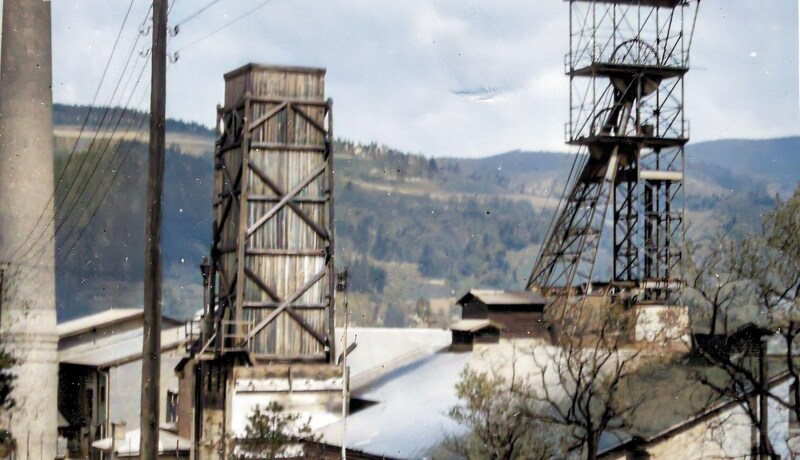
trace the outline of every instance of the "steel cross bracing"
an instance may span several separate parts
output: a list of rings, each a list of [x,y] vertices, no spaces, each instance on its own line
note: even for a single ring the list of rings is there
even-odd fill
[[[210,301],[195,352],[222,354],[234,351],[246,351],[261,359],[329,361],[334,352],[331,338],[333,325],[332,292],[327,292],[327,280],[333,279],[332,238],[332,101],[247,96],[241,105],[231,109],[218,108],[218,134],[215,164],[217,183],[214,205],[215,215],[209,281]],[[319,260],[317,268],[300,285],[281,295],[278,288],[260,276],[255,266],[262,257],[297,257]],[[264,153],[314,152],[318,162],[307,167],[308,171],[287,188],[278,182],[289,180],[266,169],[265,163],[294,160],[269,158],[256,161],[252,157],[254,151]],[[285,212],[292,212],[319,240],[311,250],[307,241],[292,241],[280,231],[289,219]],[[294,138],[302,123],[307,138],[323,140],[314,144]],[[287,332],[286,321],[295,325]],[[283,347],[278,344],[279,340],[290,344]],[[275,129],[282,130],[275,140]],[[238,150],[242,155],[229,155]],[[277,323],[281,317],[283,327]]]
[[[612,209],[612,280],[616,285],[640,289],[640,299],[667,300],[680,285],[680,266],[683,231],[683,146],[688,140],[688,124],[683,113],[683,76],[688,70],[688,56],[693,25],[686,32],[685,13],[692,5],[686,0],[618,1],[574,1],[570,1],[570,50],[565,59],[566,72],[571,79],[570,118],[565,130],[567,143],[581,147],[581,163],[578,172],[567,186],[566,197],[549,229],[527,287],[565,298],[584,291],[591,284],[608,208]]]

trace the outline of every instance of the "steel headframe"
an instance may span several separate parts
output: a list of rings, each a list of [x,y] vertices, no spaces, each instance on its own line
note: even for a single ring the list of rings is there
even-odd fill
[[[689,67],[689,50],[693,25],[685,26],[692,4],[685,0],[627,0],[609,1],[571,0],[570,5],[570,50],[565,59],[565,71],[570,79],[570,117],[565,130],[567,144],[579,147],[581,162],[577,173],[567,185],[564,199],[547,234],[527,286],[558,298],[582,298],[590,290],[599,246],[609,205],[612,210],[613,251],[612,284],[638,290],[639,300],[669,301],[682,284],[679,265],[682,257],[684,156],[683,149],[689,137],[688,122],[684,119],[683,78]]]

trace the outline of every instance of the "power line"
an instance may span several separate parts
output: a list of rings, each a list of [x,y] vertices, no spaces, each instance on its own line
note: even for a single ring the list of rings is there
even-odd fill
[[[86,151],[74,173],[68,183],[70,187],[56,206],[52,219],[44,226],[39,234],[20,257],[22,260],[26,257],[46,235],[46,230],[53,221],[54,223],[59,212],[66,206],[70,206],[70,211],[67,212],[56,225],[53,235],[59,231],[69,217],[69,215],[79,201],[88,181],[90,181],[93,174],[86,179],[86,172],[90,168],[92,168],[90,159],[92,150],[97,142],[98,136],[105,125],[108,130],[108,124],[112,123],[119,108],[114,107],[111,117],[107,125],[106,122],[111,105],[105,107],[99,124]],[[112,94],[110,103],[113,104],[113,101],[119,89],[133,53],[138,42],[138,38],[137,41],[132,48],[125,66],[119,78]],[[97,157],[97,164],[95,164],[93,171],[95,171],[97,166],[102,159],[102,155]],[[66,204],[70,199],[71,194],[73,198],[71,204]],[[75,194],[72,192],[77,189],[82,190]],[[124,108],[120,118],[124,115]],[[114,131],[112,130],[111,137],[113,137]],[[64,171],[66,174],[67,167],[66,165]],[[76,142],[76,146],[80,139],[80,137]],[[53,239],[52,235],[48,240]],[[86,166],[88,161],[90,166]]]
[[[63,171],[60,174],[54,185],[53,191],[46,204],[40,213],[31,232],[28,233],[22,243],[16,247],[8,259],[13,259],[18,253],[27,243],[44,216],[46,212],[51,206],[55,197],[55,189],[61,183],[71,161],[72,161],[81,137],[91,115],[92,109],[96,101],[106,76],[126,23],[130,14],[134,1],[135,0],[131,0],[119,30],[110,54],[102,74],[100,81],[93,97],[90,109],[85,116],[74,145],[69,155]]]
[[[101,174],[100,183],[93,191],[90,197],[88,198],[86,206],[82,208],[81,212],[75,220],[74,224],[65,238],[66,242],[72,233],[80,224],[81,219],[85,216],[86,211],[92,203],[99,189],[102,184],[103,179],[103,175],[108,171],[108,167],[111,166],[120,149],[116,147],[113,151],[111,158],[108,163],[108,166],[103,170]],[[133,116],[128,124],[128,126],[124,132],[129,132],[135,120]],[[103,154],[104,155],[113,141],[113,134],[109,139]],[[123,111],[117,121],[117,127],[121,120],[126,111]],[[137,85],[141,77],[141,76],[144,72],[144,70],[148,67],[145,65],[139,75],[139,80],[137,80]],[[147,93],[148,92],[143,92],[141,100],[143,100]],[[139,128],[134,136],[134,140],[138,134],[141,128]],[[98,161],[92,174],[96,171],[96,169],[100,162]],[[134,93],[132,90],[129,102],[132,97]],[[142,106],[140,100],[138,107]],[[100,201],[104,198],[105,194],[104,194]],[[88,185],[88,182],[85,183]],[[88,223],[84,225],[88,225]],[[116,132],[116,126],[115,129]]]
[[[54,239],[68,221],[74,210],[78,204],[95,174],[99,165],[105,156],[121,121],[125,115],[144,71],[147,67],[147,62],[145,62],[125,105],[109,135],[109,139],[103,151],[96,155],[97,160],[92,167],[91,161],[80,179],[78,177],[91,156],[92,149],[96,143],[98,135],[103,126],[110,107],[105,108],[103,117],[88,148],[80,163],[71,183],[72,187],[66,192],[55,211],[53,221],[56,216],[63,208],[73,190],[78,190],[77,194],[73,194],[73,201],[68,205],[69,209],[61,218],[51,236],[46,240],[45,244]],[[45,235],[46,226],[20,259],[26,258]],[[112,103],[118,89],[128,64],[122,73],[112,96]],[[113,122],[117,109],[115,106],[109,124]],[[135,43],[129,56],[129,64],[132,53],[135,48]],[[41,248],[34,254],[35,258],[43,249]],[[87,179],[86,174],[91,167],[91,171]]]
[[[177,50],[175,53],[176,54],[189,48],[205,40],[227,28],[241,20],[245,18],[254,12],[272,2],[274,0],[265,0],[253,8],[229,22],[218,28],[206,35],[200,38]]]
[[[58,213],[69,199],[72,191],[80,182],[78,179],[85,166],[89,155],[86,155],[81,158],[79,166],[75,170],[71,177],[66,180],[66,183],[74,187],[68,189],[57,205],[50,221],[45,224],[34,240],[29,245],[20,258],[25,258],[45,236],[47,228],[54,222]],[[129,65],[141,35],[139,33],[136,40],[131,48],[125,65],[114,88],[111,98],[109,106],[104,107],[102,116],[89,145],[87,151],[92,149],[96,142],[99,133],[105,122],[114,99]],[[65,181],[63,175],[67,174],[72,159],[73,159],[85,128],[88,123],[91,113],[94,108],[95,97],[76,140],[71,153],[56,187]],[[56,188],[55,187],[51,196],[55,197]],[[29,235],[32,235],[36,229],[36,224],[33,230]],[[111,116],[113,117],[116,112],[116,108]],[[148,20],[145,17],[143,24]],[[79,196],[74,198],[78,200]]]
[[[172,28],[176,28],[186,23],[195,18],[220,1],[221,0],[212,0],[210,3],[191,14],[175,24]]]
[[[64,225],[69,222],[69,218],[75,207],[85,192],[91,178],[85,183],[83,189],[72,205],[66,216],[60,221],[52,235],[31,255],[31,260],[35,260],[44,252],[47,243],[55,239],[59,234],[63,234],[62,230]],[[92,173],[92,177],[98,166],[102,161],[102,157],[106,155],[121,122],[125,114],[129,112],[128,107],[144,72],[149,63],[145,63],[140,72],[136,83],[120,116],[117,118],[115,126],[109,139],[104,149],[99,155],[98,161],[95,165],[95,169]],[[67,241],[74,231],[79,225],[87,209],[95,203],[91,203],[104,182],[102,177],[99,184],[93,190],[92,194],[86,204],[81,210],[81,214],[76,218],[69,229],[64,241]],[[119,152],[119,148],[115,148],[108,165],[103,171],[104,174],[113,163],[114,159]],[[136,117],[132,117],[129,122],[125,132],[129,133]],[[95,212],[104,199],[107,194],[107,189],[95,207]],[[137,107],[141,107],[142,101],[147,94],[147,90],[145,90],[142,95]],[[134,142],[141,129],[141,121],[140,126],[134,136]],[[111,183],[119,172],[118,168],[113,175]],[[132,147],[130,147],[123,158],[127,158]],[[30,273],[24,273],[22,277],[23,281]],[[80,234],[78,238],[85,232],[85,228]],[[89,220],[86,225],[90,222],[93,216],[90,216]],[[89,151],[85,154],[89,155]]]
[[[97,91],[87,114],[82,125],[80,132],[62,172],[56,187],[65,182],[73,187],[68,189],[57,205],[51,221],[45,224],[34,240],[26,249],[21,258],[25,257],[33,250],[37,243],[45,237],[46,231],[50,224],[55,221],[57,214],[65,205],[69,200],[75,187],[79,185],[83,179],[78,180],[82,172],[90,155],[83,156],[78,167],[74,168],[74,173],[65,181],[64,177],[68,172],[70,163],[76,152],[82,136],[91,116],[92,111],[96,108],[95,104],[100,88],[99,86]],[[97,138],[105,123],[112,105],[121,83],[130,63],[139,41],[143,35],[149,34],[149,29],[145,30],[144,28],[152,10],[152,5],[151,5],[140,25],[140,30],[131,48],[122,71],[113,90],[108,106],[104,106],[102,115],[87,150],[90,151],[94,146],[97,141]],[[129,74],[123,89],[123,95],[126,90],[133,72]],[[120,29],[119,38],[126,22],[131,9],[128,9],[124,23]],[[32,230],[29,236],[34,234],[37,226],[41,219],[39,219]],[[54,188],[50,201],[52,202],[56,192],[56,188]],[[118,108],[114,108],[111,117],[112,120]],[[107,64],[107,69],[113,56],[113,51]],[[81,197],[73,197],[77,201]],[[115,50],[119,39],[115,44]],[[46,209],[42,211],[43,215]]]
[[[127,149],[117,167],[114,171],[108,184],[90,215],[88,221],[81,228],[79,233],[67,250],[56,265],[66,262],[69,256],[86,231],[89,227],[92,220],[96,215],[100,207],[104,202],[115,181],[117,176],[122,169],[130,154],[133,149],[133,146],[137,144],[137,139],[146,119],[147,119],[149,114],[145,113],[140,117],[138,127],[132,139],[128,141]],[[148,92],[144,91],[136,109],[139,110]],[[71,231],[64,239],[65,242],[68,241]],[[128,126],[128,131],[132,126],[134,118]]]

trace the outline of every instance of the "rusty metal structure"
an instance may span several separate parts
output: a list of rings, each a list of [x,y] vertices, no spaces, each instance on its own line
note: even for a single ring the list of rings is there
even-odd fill
[[[682,285],[680,269],[683,242],[684,146],[689,138],[689,125],[684,115],[684,77],[689,69],[689,53],[698,3],[687,0],[570,0],[570,49],[565,58],[565,72],[570,78],[570,109],[565,131],[566,143],[580,148],[563,197],[529,279],[527,289],[563,298],[590,290],[604,227],[611,225],[613,238],[611,287],[634,292],[638,301],[670,303]]]
[[[334,292],[336,281],[333,262],[333,200],[332,101],[324,98],[325,69],[249,64],[225,74],[225,104],[218,107],[213,201],[214,219],[210,260],[202,265],[206,297],[202,319],[187,324],[189,337],[188,356],[178,370],[186,392],[195,394],[192,403],[194,419],[190,432],[201,458],[224,457],[231,449],[230,440],[242,434],[242,424],[253,405],[276,401],[289,410],[301,399],[305,411],[329,412],[341,406],[342,368],[335,363],[334,336]]]

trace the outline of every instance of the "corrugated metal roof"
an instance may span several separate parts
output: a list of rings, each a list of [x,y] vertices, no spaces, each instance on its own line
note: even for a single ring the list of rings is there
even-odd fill
[[[145,311],[141,308],[114,308],[104,311],[61,323],[56,326],[56,331],[60,339],[77,335],[95,328],[106,326],[133,318],[138,316],[142,316]]]
[[[349,328],[347,344],[357,343],[357,347],[348,355],[347,364],[350,369],[350,383],[352,389],[366,384],[396,369],[437,352],[449,346],[452,340],[450,331],[439,329],[404,329],[382,328]],[[337,333],[336,353],[341,357],[343,346],[342,341],[343,335],[340,328]]]
[[[140,358],[142,353],[143,329],[138,328],[134,330],[110,335],[93,341],[64,349],[58,352],[59,363],[76,364],[97,367],[108,367],[125,363]],[[164,351],[170,350],[182,345],[185,338],[185,330],[183,326],[163,330],[161,337],[161,346]]]
[[[487,305],[542,305],[546,304],[546,299],[539,294],[528,291],[483,290],[476,289],[472,289],[460,299],[456,303],[461,304],[469,301],[471,298],[475,298]]]
[[[446,413],[458,402],[455,386],[459,379],[460,373],[471,357],[471,353],[436,353],[391,372],[362,390],[353,392],[354,397],[381,402],[347,417],[346,446],[350,449],[380,456],[415,459],[430,457],[439,447],[446,435],[460,436],[466,433],[466,428],[453,421]],[[343,423],[339,421],[318,431],[322,437],[321,442],[331,445],[341,445]]]

